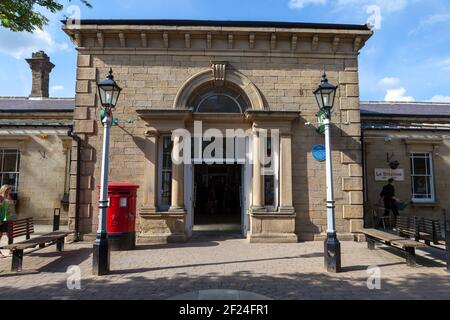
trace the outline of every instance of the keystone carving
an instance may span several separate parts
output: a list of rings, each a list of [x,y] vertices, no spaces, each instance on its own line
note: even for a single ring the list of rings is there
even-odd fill
[[[212,62],[212,69],[213,73],[214,83],[216,86],[223,86],[225,82],[226,74],[226,70],[227,62]]]

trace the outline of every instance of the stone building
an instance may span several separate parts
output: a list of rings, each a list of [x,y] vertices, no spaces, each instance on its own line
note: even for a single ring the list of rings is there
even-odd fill
[[[138,242],[186,241],[195,229],[205,224],[233,224],[252,242],[295,242],[299,240],[323,239],[326,231],[325,188],[325,165],[313,158],[311,151],[315,145],[324,143],[324,137],[309,122],[317,122],[318,108],[313,93],[325,68],[330,82],[339,85],[333,115],[333,159],[336,189],[336,212],[338,236],[342,239],[354,239],[358,230],[363,226],[363,190],[358,71],[358,54],[373,32],[365,25],[207,21],[127,20],[82,20],[79,25],[66,22],[63,28],[77,47],[78,59],[74,123],[75,131],[82,139],[80,199],[80,230],[87,240],[95,235],[98,222],[97,200],[102,136],[96,82],[105,78],[109,69],[113,69],[115,80],[123,89],[114,115],[119,118],[119,126],[113,127],[111,135],[110,181],[140,185],[138,197]],[[195,125],[200,120],[202,124],[201,135],[211,128],[223,132],[230,129],[251,130],[253,136],[244,143],[245,152],[253,160],[266,153],[273,155],[269,170],[262,176],[260,161],[240,161],[235,157],[223,164],[205,165],[205,161],[181,165],[170,161],[171,148],[180,146],[181,139],[171,140],[172,131],[182,128],[193,134]],[[73,160],[71,174],[70,216],[74,216],[76,192],[73,188],[76,172]],[[267,144],[260,144],[263,129],[277,129],[280,136],[272,135]]]
[[[379,195],[383,186],[390,177],[395,178],[396,196],[408,205],[401,215],[424,216],[440,220],[444,220],[443,209],[448,212],[450,208],[450,199],[448,192],[450,185],[450,104],[425,102],[416,103],[361,102],[361,115],[362,119],[365,187],[366,224],[370,226],[373,222],[373,209],[379,202]]]
[[[68,220],[69,194],[69,172],[71,157],[72,138],[67,135],[73,124],[74,99],[49,98],[49,74],[54,66],[43,51],[34,53],[31,59],[26,59],[32,70],[32,91],[29,97],[0,97],[0,185],[9,184],[13,186],[13,196],[17,201],[16,207],[19,217],[33,217],[36,224],[50,224],[53,220],[54,208],[60,208],[63,223]]]

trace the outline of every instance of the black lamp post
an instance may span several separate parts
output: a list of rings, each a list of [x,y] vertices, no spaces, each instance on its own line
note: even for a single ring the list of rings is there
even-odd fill
[[[107,211],[109,206],[108,195],[108,181],[109,159],[109,150],[110,130],[112,123],[112,111],[116,106],[121,90],[121,89],[114,80],[111,68],[106,80],[101,81],[97,83],[100,100],[102,107],[101,111],[102,117],[102,123],[104,127],[102,163],[99,208],[99,222],[96,241],[94,241],[93,250],[93,275],[106,275],[110,270],[110,253],[107,234],[107,225],[106,227]]]
[[[325,267],[328,272],[340,272],[341,268],[341,255],[340,244],[337,238],[335,223],[335,206],[333,184],[332,153],[330,135],[331,111],[334,104],[337,87],[329,83],[325,72],[324,71],[319,87],[314,92],[319,108],[325,115],[324,121],[326,149],[326,174],[327,196],[327,237],[324,246],[324,257]]]

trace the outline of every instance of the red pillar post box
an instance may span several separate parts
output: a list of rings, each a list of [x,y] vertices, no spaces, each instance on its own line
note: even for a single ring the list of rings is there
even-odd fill
[[[109,205],[107,219],[107,229],[110,248],[112,250],[131,250],[135,248],[136,232],[135,233],[136,215],[136,205],[138,185],[126,184],[120,184],[110,183],[108,186],[108,191]]]

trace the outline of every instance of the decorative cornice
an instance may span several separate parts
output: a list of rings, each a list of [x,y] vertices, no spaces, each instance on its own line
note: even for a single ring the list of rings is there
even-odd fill
[[[125,33],[121,32],[117,35],[119,36],[120,46],[123,48],[127,47],[126,46],[126,40]]]
[[[147,34],[145,32],[141,32],[141,44],[143,48],[147,48],[148,46]]]
[[[104,46],[104,39],[103,32],[97,32],[97,37],[98,45],[103,48]]]
[[[277,37],[275,33],[272,33],[271,38],[271,50],[275,50],[277,47]]]
[[[233,49],[234,43],[233,44],[234,39],[234,35],[231,33],[229,34],[228,35],[228,49]]]
[[[110,50],[128,49],[133,50],[160,50],[169,49],[175,51],[182,51],[187,49],[191,52],[210,50],[215,51],[245,52],[246,49],[255,52],[268,52],[275,54],[311,53],[316,54],[339,54],[356,55],[373,33],[369,30],[321,29],[306,29],[258,28],[204,27],[151,26],[125,25],[66,25],[63,30],[71,37],[76,46],[84,50],[95,50],[99,49]],[[191,41],[195,35],[196,42]]]
[[[291,38],[291,51],[296,51],[297,47],[298,36],[295,34],[293,34]]]
[[[311,48],[312,51],[316,51],[318,47],[319,40],[319,36],[318,35],[314,35],[312,39]]]
[[[209,32],[207,34],[207,48],[210,49],[212,48],[212,34],[213,33]]]
[[[340,41],[340,37],[338,36],[334,36],[332,43],[332,50],[333,52],[337,52],[339,45]]]
[[[185,39],[185,48],[189,49],[190,47],[191,49],[191,35],[190,33],[186,33],[184,37]]]
[[[249,47],[250,49],[254,49],[255,47],[255,35],[254,33],[250,33],[249,36]]]
[[[162,36],[163,38],[164,48],[168,48],[169,46],[169,33],[166,31],[164,31]]]

